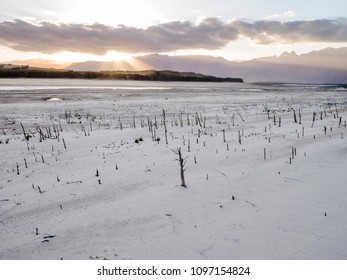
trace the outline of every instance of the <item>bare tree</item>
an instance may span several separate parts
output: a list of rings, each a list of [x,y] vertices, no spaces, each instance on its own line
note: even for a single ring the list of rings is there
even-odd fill
[[[339,118],[338,109],[337,110],[337,105],[335,104],[336,117]]]
[[[313,115],[313,119],[311,127],[315,126],[314,125],[315,120],[316,116],[316,112],[314,110]]]
[[[166,145],[168,145],[167,133],[166,120],[166,116],[164,108],[163,110],[163,121],[164,127],[165,137]],[[183,124],[183,121],[182,122]]]
[[[294,122],[297,123],[297,119],[295,110],[293,110],[294,114]]]
[[[24,124],[20,123],[23,133],[24,137],[24,139],[28,141],[30,139],[28,138],[23,125]]]
[[[187,188],[185,181],[184,173],[186,169],[185,164],[186,166],[186,161],[187,157],[183,158],[181,152],[181,148],[177,148],[177,150],[171,150],[175,153],[174,154],[178,156],[179,157],[175,160],[179,161],[180,168],[181,186]]]

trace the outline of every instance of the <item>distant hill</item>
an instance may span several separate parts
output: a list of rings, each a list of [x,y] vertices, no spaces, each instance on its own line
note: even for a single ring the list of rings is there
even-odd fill
[[[276,81],[291,82],[314,83],[347,83],[347,48],[340,48],[338,49],[329,48],[318,51],[314,51],[306,54],[298,55],[294,52],[289,53],[285,52],[279,56],[261,58],[242,63],[237,74],[245,74],[245,79],[250,79],[260,81]]]
[[[166,70],[189,72],[193,72],[222,77],[242,77],[247,82],[281,82],[314,83],[347,83],[347,48],[328,48],[318,51],[314,51],[306,54],[298,55],[294,52],[290,53],[286,52],[279,56],[265,57],[243,62],[232,62],[220,57],[204,56],[173,56],[154,54],[136,57],[128,61],[125,60],[116,62],[96,62],[91,61],[71,64],[67,69],[83,71],[88,70],[143,70],[147,69]]]
[[[273,63],[277,63],[297,65],[322,67],[334,69],[342,69],[347,70],[347,48],[340,48],[336,49],[332,48],[327,48],[322,50],[310,52],[306,54],[298,55],[294,52],[289,53],[287,52],[282,53],[279,57],[274,56],[270,57],[266,57],[255,59],[253,61]]]
[[[320,83],[347,84],[347,48],[327,48],[322,50],[299,55],[294,52],[289,53],[285,52],[279,56],[264,57],[242,62],[233,62],[220,57],[195,55],[185,56],[174,56],[155,54],[134,57],[128,60],[106,62],[90,61],[75,63],[69,65],[63,64],[56,64],[52,61],[48,61],[41,59],[12,62],[18,64],[49,68],[63,68],[67,70],[82,71],[101,71],[105,70],[140,71],[152,69],[157,70],[168,70],[182,72],[188,72],[199,73],[210,76],[223,77],[241,77],[247,82],[274,82],[297,83]]]

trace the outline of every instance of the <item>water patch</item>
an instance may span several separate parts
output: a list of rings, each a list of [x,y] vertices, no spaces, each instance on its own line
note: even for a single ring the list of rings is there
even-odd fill
[[[170,90],[173,88],[167,87],[158,87],[136,86],[132,87],[126,86],[59,86],[61,85],[57,86],[53,85],[55,86],[0,86],[0,91],[24,91],[45,90],[49,90],[70,89],[98,89],[98,90],[102,89],[123,90],[132,90],[136,91],[143,90]]]
[[[64,99],[56,97],[51,97],[50,98],[46,98],[43,100],[50,102],[54,102],[61,101]]]
[[[240,92],[261,92],[265,91],[265,90],[257,88],[246,88],[244,89],[239,89]]]

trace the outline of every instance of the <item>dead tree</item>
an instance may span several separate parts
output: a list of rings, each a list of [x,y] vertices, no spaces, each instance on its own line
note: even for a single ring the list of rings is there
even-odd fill
[[[316,112],[313,112],[313,119],[311,127],[315,126],[314,125],[315,120],[316,116]]]
[[[294,122],[297,123],[297,119],[295,110],[293,110],[294,114]]]
[[[338,109],[337,110],[337,105],[335,104],[336,117],[339,118]]]
[[[120,117],[118,118],[120,130],[124,129],[123,128],[122,123]]]
[[[166,116],[164,108],[163,110],[163,122],[165,134],[165,137],[166,145],[168,145],[167,133],[166,120]],[[183,124],[183,121],[182,122]]]
[[[201,128],[204,126],[202,126],[200,118],[198,113],[197,112],[195,113],[196,125],[197,125],[198,123]]]
[[[182,128],[184,124],[183,121],[183,116],[182,118],[183,113],[180,113],[179,118],[180,125]],[[163,109],[163,111],[164,111],[164,110]]]
[[[185,164],[186,166],[186,163],[187,157],[183,158],[181,152],[181,148],[177,148],[177,150],[171,150],[175,153],[174,154],[178,156],[179,157],[175,160],[179,161],[180,169],[181,186],[187,188],[185,181],[184,173],[186,169]]]
[[[24,137],[24,139],[28,141],[29,139],[25,131],[24,127],[22,123],[20,123],[23,133]]]

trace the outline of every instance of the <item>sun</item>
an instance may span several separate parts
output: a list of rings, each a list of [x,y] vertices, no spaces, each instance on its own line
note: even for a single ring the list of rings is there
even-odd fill
[[[134,54],[123,52],[109,51],[103,56],[85,53],[73,52],[63,51],[65,52],[61,52],[53,54],[47,54],[41,55],[41,59],[47,60],[54,64],[65,65],[69,65],[74,63],[85,62],[90,62],[95,61],[101,63],[106,63],[105,66],[109,62],[115,62],[113,67],[118,67],[121,69],[132,70],[136,71],[152,69],[153,67],[149,65],[142,61],[139,57],[147,54],[142,53]]]

